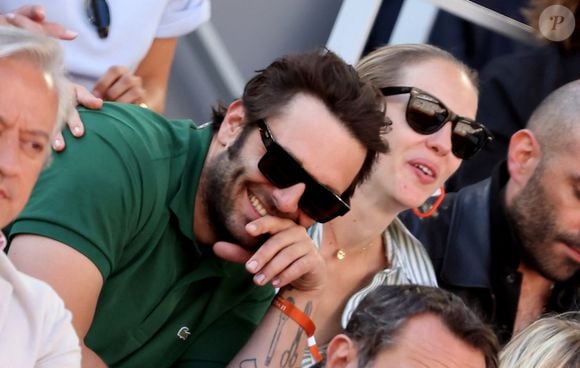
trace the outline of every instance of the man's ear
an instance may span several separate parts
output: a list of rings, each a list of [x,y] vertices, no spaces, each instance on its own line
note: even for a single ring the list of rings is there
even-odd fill
[[[542,154],[540,145],[533,133],[527,129],[522,129],[513,134],[510,140],[507,159],[508,170],[510,174],[510,179],[519,186],[524,186],[533,174],[541,159]]]
[[[358,367],[358,362],[357,348],[355,343],[347,336],[343,334],[338,334],[332,339],[328,345],[327,352],[326,363],[325,368],[335,368]]]
[[[227,110],[223,121],[216,135],[218,142],[225,147],[228,147],[237,137],[241,131],[245,123],[245,110],[241,100],[238,99],[230,104]]]

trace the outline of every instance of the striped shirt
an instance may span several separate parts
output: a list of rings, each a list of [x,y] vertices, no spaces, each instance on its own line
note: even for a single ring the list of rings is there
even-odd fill
[[[435,274],[430,259],[423,246],[409,231],[398,218],[395,218],[383,233],[385,248],[385,252],[389,267],[380,271],[375,275],[370,283],[350,297],[345,306],[341,320],[342,329],[345,328],[353,312],[363,298],[380,285],[397,285],[414,284],[430,286],[437,286]],[[323,225],[316,222],[308,231],[315,243],[319,248],[323,238]],[[315,364],[307,348],[302,361],[302,367],[309,367]],[[320,351],[325,351],[327,346],[322,346]]]

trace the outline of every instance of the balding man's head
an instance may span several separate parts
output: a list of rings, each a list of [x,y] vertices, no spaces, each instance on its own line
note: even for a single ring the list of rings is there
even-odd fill
[[[572,145],[577,145],[580,137],[580,80],[578,80],[567,84],[550,94],[536,109],[528,122],[527,127],[534,135],[540,145],[542,152],[542,162],[551,158],[557,158],[559,152],[568,152]]]
[[[525,255],[524,258],[527,265],[552,281],[566,281],[580,271],[580,94],[580,80],[568,84],[551,93],[540,105],[531,117],[527,128],[516,132],[511,138],[508,153],[508,167],[510,178],[506,187],[506,199],[507,209],[521,241]]]

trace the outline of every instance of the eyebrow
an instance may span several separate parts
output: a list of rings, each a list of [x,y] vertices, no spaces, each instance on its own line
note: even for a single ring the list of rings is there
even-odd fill
[[[25,129],[22,131],[26,134],[29,134],[34,136],[41,137],[45,138],[46,140],[50,140],[50,135],[44,131],[36,129],[27,130]],[[0,125],[6,127],[11,127],[1,115],[0,116]]]

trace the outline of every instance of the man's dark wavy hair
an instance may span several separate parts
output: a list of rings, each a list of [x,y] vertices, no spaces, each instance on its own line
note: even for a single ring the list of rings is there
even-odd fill
[[[379,153],[388,152],[388,147],[382,136],[388,129],[390,122],[385,115],[384,97],[369,83],[361,79],[353,67],[347,64],[333,52],[326,50],[310,52],[283,56],[255,75],[246,85],[241,100],[245,109],[246,125],[239,138],[243,140],[255,126],[256,121],[278,115],[294,96],[300,93],[312,96],[323,102],[330,112],[341,121],[353,137],[359,141],[368,151],[361,169],[348,189],[343,193],[343,197],[350,198],[354,192],[355,187],[367,178]],[[226,108],[222,103],[213,109],[213,129],[218,129],[225,116]]]

